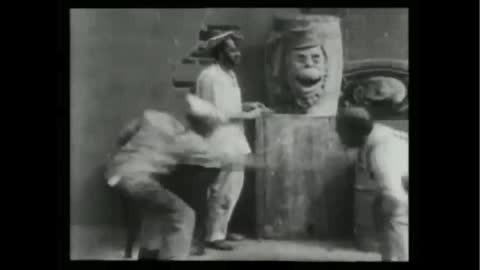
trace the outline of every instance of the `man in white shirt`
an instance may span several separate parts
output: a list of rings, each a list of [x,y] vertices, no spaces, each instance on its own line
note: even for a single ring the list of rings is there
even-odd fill
[[[240,89],[233,68],[239,64],[241,55],[238,46],[238,41],[243,38],[233,31],[225,32],[212,30],[211,37],[207,42],[206,48],[216,61],[201,72],[196,83],[196,95],[201,98],[213,104],[228,120],[229,124],[223,125],[215,129],[209,137],[212,147],[226,156],[234,158],[249,155],[251,151],[244,133],[243,120],[259,117],[263,112],[268,111],[264,105],[257,102],[249,103],[243,103]],[[208,211],[206,223],[206,239],[207,247],[223,250],[230,250],[234,248],[225,240],[242,240],[243,236],[236,234],[227,234],[228,226],[232,214],[241,192],[244,181],[244,169],[236,167],[233,170],[223,169],[214,184],[208,189]],[[210,164],[215,168],[219,165]]]
[[[384,261],[408,261],[408,178],[409,174],[408,163],[408,134],[377,123],[373,123],[368,112],[362,108],[347,108],[337,116],[337,132],[341,141],[346,147],[359,149],[357,162],[365,164],[377,186],[377,194],[374,204],[374,211],[375,221],[380,241],[380,252]]]
[[[117,190],[129,200],[138,205],[142,220],[140,239],[140,251],[138,256],[139,260],[185,260],[189,254],[196,223],[203,223],[197,219],[202,216],[203,207],[207,204],[203,197],[191,196],[191,192],[207,192],[207,188],[218,174],[220,169],[204,167],[203,164],[216,163],[223,164],[220,156],[205,138],[205,132],[195,127],[199,122],[208,127],[222,124],[225,120],[221,115],[211,104],[191,95],[187,95],[186,99],[189,108],[187,124],[183,124],[169,113],[152,110],[146,110],[142,116],[132,122],[120,133],[117,151],[110,158],[107,165],[106,177],[109,186]],[[194,177],[190,175],[195,170]]]

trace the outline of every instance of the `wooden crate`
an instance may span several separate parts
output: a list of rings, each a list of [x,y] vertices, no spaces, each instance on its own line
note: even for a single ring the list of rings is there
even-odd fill
[[[265,164],[265,168],[256,171],[257,232],[261,237],[278,239],[309,238],[323,239],[333,237],[350,237],[353,231],[353,187],[354,173],[352,161],[340,144],[335,131],[335,117],[315,117],[303,115],[292,115],[276,114],[256,120],[255,145],[255,151]]]

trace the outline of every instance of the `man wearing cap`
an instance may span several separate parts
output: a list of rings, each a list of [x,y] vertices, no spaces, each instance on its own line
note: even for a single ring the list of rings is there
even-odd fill
[[[206,202],[192,200],[192,196],[185,194],[185,190],[202,190],[206,192],[210,179],[218,176],[218,170],[206,168],[200,165],[213,160],[222,163],[217,154],[205,139],[206,129],[198,126],[208,127],[222,124],[225,120],[221,114],[210,104],[192,95],[187,95],[186,99],[188,106],[188,121],[185,125],[168,113],[154,110],[146,110],[141,117],[130,123],[121,133],[119,137],[119,148],[115,154],[111,156],[107,166],[106,178],[109,186],[117,190],[129,200],[133,201],[138,206],[141,213],[142,223],[140,237],[140,251],[138,256],[139,260],[182,260],[186,259],[190,251],[197,213]],[[183,188],[187,183],[191,189]],[[194,177],[189,173],[195,170]]]
[[[228,120],[229,124],[216,128],[209,137],[211,145],[226,156],[233,158],[241,158],[249,154],[251,150],[245,136],[243,126],[243,120],[256,118],[268,110],[263,104],[256,102],[242,103],[241,92],[233,69],[240,63],[241,54],[237,42],[244,38],[234,31],[225,32],[214,30],[209,33],[211,37],[207,40],[205,48],[216,61],[204,69],[197,77],[195,95],[213,104]],[[244,169],[242,165],[229,169],[223,169],[214,183],[208,190],[208,213],[206,219],[206,241],[207,247],[223,250],[230,250],[234,248],[225,240],[242,240],[243,236],[236,234],[227,234],[228,225],[234,209],[240,195],[244,181]],[[219,164],[210,163],[204,165],[219,168]]]
[[[376,184],[377,194],[374,203],[374,218],[380,242],[380,251],[383,261],[408,261],[408,177],[409,173],[408,166],[408,134],[377,123],[373,123],[369,113],[365,109],[357,107],[350,107],[339,113],[337,117],[337,132],[342,143],[348,148],[359,149],[357,162],[368,170]]]

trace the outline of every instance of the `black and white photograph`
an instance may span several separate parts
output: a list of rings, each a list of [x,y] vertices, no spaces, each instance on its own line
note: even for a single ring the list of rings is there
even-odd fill
[[[250,261],[367,262],[409,262],[409,8],[335,8],[277,7],[205,8],[113,8],[109,9],[73,8],[69,10],[70,54],[70,260],[129,261]]]

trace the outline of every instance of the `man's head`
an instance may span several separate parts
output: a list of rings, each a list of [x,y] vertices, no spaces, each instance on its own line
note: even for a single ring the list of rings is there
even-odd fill
[[[219,62],[229,67],[234,67],[239,65],[241,60],[241,53],[238,46],[238,43],[234,41],[231,37],[222,42],[212,49],[212,57]]]
[[[234,32],[223,33],[218,30],[210,40],[212,44],[210,51],[211,55],[214,59],[228,67],[234,67],[240,64],[241,54],[239,46],[240,42],[238,42],[244,38],[242,36]]]
[[[373,122],[370,115],[366,109],[358,107],[351,107],[341,110],[337,116],[336,125],[336,131],[339,136],[340,140],[346,147],[351,148],[358,148],[364,145],[373,128]]]

